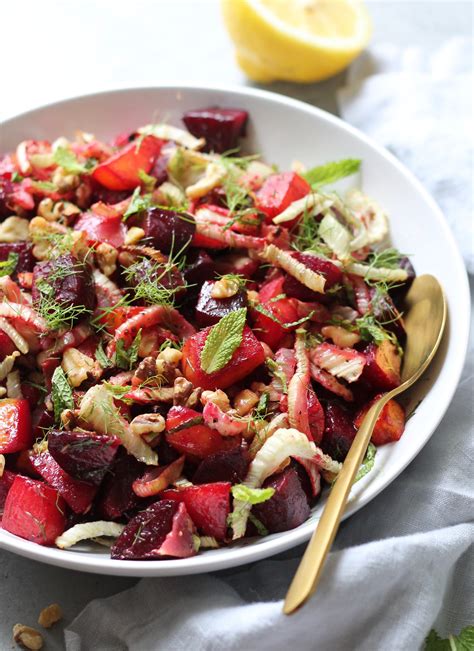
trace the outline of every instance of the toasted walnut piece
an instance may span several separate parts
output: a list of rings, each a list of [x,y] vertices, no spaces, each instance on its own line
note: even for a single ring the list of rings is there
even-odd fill
[[[202,392],[202,388],[200,387],[196,387],[191,393],[187,400],[185,404],[186,407],[192,408],[199,404]]]
[[[151,356],[147,356],[140,362],[135,372],[133,377],[139,380],[140,384],[151,378],[156,376],[157,372],[155,359]]]
[[[130,425],[133,433],[141,436],[145,434],[160,434],[165,428],[165,419],[159,414],[140,414],[131,421]]]
[[[0,398],[4,397],[7,393],[7,391],[5,387],[0,386]]]
[[[103,242],[97,247],[96,252],[96,258],[100,269],[106,276],[110,276],[116,271],[117,267],[116,263],[118,255],[118,251],[114,247],[107,243]]]
[[[251,303],[258,303],[259,301],[259,293],[253,290],[247,290],[247,298],[250,304]]]
[[[228,276],[224,276],[216,281],[213,286],[211,290],[211,297],[215,299],[222,299],[229,298],[235,295],[239,290],[239,281],[236,279]]]
[[[39,217],[40,216],[44,218],[48,221],[54,221],[56,220],[55,216],[53,212],[54,203],[52,199],[48,197],[43,198],[38,205],[37,213]]]
[[[158,359],[163,360],[168,364],[176,368],[181,360],[182,358],[182,352],[179,350],[171,348],[166,348],[158,354]]]
[[[254,406],[259,402],[259,396],[254,392],[249,389],[244,389],[237,394],[234,399],[234,408],[241,417],[249,413]]]
[[[78,423],[79,414],[79,410],[64,409],[61,413],[61,422],[64,428],[69,431],[72,431]]]
[[[17,351],[15,351],[10,355],[6,356],[0,363],[0,381],[3,381],[13,369],[16,359],[21,354]]]
[[[75,201],[79,207],[85,210],[89,207],[89,204],[92,192],[91,184],[82,182],[78,187],[75,192]]]
[[[141,240],[145,235],[145,231],[139,227],[133,226],[128,229],[124,242],[125,245],[131,245],[135,244]]]
[[[29,223],[29,235],[33,241],[34,245],[32,251],[35,258],[39,260],[44,260],[48,258],[52,245],[50,241],[48,241],[48,236],[55,234],[66,234],[66,228],[55,222],[48,222],[44,217],[38,216],[32,219]]]
[[[68,348],[63,354],[61,366],[67,376],[68,380],[72,387],[77,387],[93,373],[95,364],[93,359],[84,354],[76,348]]]
[[[48,606],[42,610],[38,618],[38,623],[45,628],[49,628],[58,621],[62,619],[63,615],[62,610],[58,604],[55,603]]]
[[[80,183],[80,177],[75,174],[68,174],[62,167],[58,167],[54,172],[52,176],[52,181],[57,187],[59,192],[62,193],[68,192],[77,189]]]
[[[3,475],[3,474],[5,466],[5,458],[3,454],[0,454],[0,479]]]
[[[217,405],[221,410],[225,412],[230,409],[230,403],[229,398],[225,392],[219,389],[215,391],[211,391],[207,390],[202,392],[201,399],[202,404],[204,405],[208,402],[211,402]]]
[[[324,337],[332,339],[335,345],[342,347],[352,347],[360,341],[360,335],[356,332],[351,332],[340,326],[331,325],[329,326],[324,326],[321,330],[321,332]]]
[[[22,624],[15,624],[13,628],[13,638],[16,643],[31,651],[39,651],[43,646],[43,639],[41,634],[37,630]]]
[[[174,392],[173,405],[184,405],[190,396],[193,390],[193,384],[184,377],[177,377],[174,382],[173,389],[174,387]]]
[[[27,219],[15,216],[11,216],[4,220],[0,225],[0,242],[5,243],[9,243],[28,240],[29,236],[29,223]]]

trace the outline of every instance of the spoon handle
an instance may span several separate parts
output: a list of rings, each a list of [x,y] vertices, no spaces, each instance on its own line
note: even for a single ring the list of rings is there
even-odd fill
[[[373,430],[378,417],[387,399],[388,393],[373,404],[367,413],[356,435],[336,481],[331,490],[322,515],[307,547],[286,596],[283,611],[287,615],[292,613],[301,606],[315,591],[322,573],[324,562],[333,542],[342,517],[350,490],[367,448]]]

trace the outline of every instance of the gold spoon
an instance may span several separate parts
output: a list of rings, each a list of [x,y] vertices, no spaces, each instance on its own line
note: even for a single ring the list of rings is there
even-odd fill
[[[330,492],[324,510],[300,563],[286,596],[283,611],[287,615],[297,611],[315,591],[321,576],[324,562],[335,537],[355,477],[365,453],[378,417],[387,402],[404,391],[420,378],[431,362],[441,341],[446,321],[447,309],[444,293],[438,281],[432,275],[424,275],[415,279],[407,295],[405,303],[406,309],[404,319],[407,336],[400,386],[385,394],[370,408],[361,424],[335,483]]]

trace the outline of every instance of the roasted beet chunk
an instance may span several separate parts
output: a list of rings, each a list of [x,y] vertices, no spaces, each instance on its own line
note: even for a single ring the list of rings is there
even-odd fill
[[[180,251],[190,243],[195,231],[195,221],[193,216],[187,213],[156,207],[148,209],[134,219],[133,223],[141,227],[145,232],[145,238],[150,245],[165,253],[176,253]]]
[[[215,482],[229,482],[233,484],[242,482],[247,474],[249,463],[246,453],[240,446],[236,448],[215,453],[208,456],[201,461],[193,477],[193,484],[203,484]]]
[[[326,279],[325,290],[326,291],[332,288],[342,280],[342,273],[339,268],[328,260],[309,253],[294,252],[293,257],[313,271],[321,275]],[[299,299],[305,301],[324,300],[327,298],[325,294],[321,294],[313,291],[306,287],[293,277],[288,275],[283,284],[283,291],[287,296]]]
[[[186,259],[186,267],[183,273],[186,281],[189,285],[202,283],[213,278],[215,269],[215,263],[205,250],[201,249],[194,249],[187,254]]]
[[[321,445],[322,450],[336,460],[343,461],[349,450],[356,433],[352,420],[352,417],[344,407],[336,402],[327,402],[325,410],[325,428]]]
[[[220,319],[228,314],[246,306],[247,302],[246,292],[243,288],[239,288],[234,295],[227,298],[214,298],[212,294],[216,289],[216,281],[208,281],[203,284],[201,289],[196,307],[196,319],[200,326],[204,327],[216,324]]]
[[[95,305],[94,281],[89,265],[76,258],[71,254],[65,254],[54,259],[40,262],[35,266],[33,274],[32,296],[34,305],[44,305],[44,312],[51,313],[55,310],[55,305],[59,305],[64,308],[78,308],[70,310],[70,323],[81,315],[81,309],[92,311]],[[51,304],[51,309],[47,308]]]
[[[310,508],[306,494],[302,487],[297,471],[293,468],[289,467],[282,472],[267,479],[263,484],[264,488],[272,487],[275,491],[274,495],[267,501],[254,506],[252,510],[253,515],[272,533],[280,532],[295,528],[307,520],[310,514]]]
[[[175,267],[169,264],[165,255],[162,263],[145,257],[139,259],[126,269],[125,274],[127,283],[133,287],[141,286],[143,290],[143,297],[146,303],[154,301],[147,298],[154,299],[154,294],[147,289],[151,286],[158,289],[163,288],[169,290],[175,290],[177,294],[184,290],[185,286],[185,281],[180,271]],[[141,296],[136,297],[141,299]]]
[[[97,509],[101,518],[108,520],[113,520],[127,516],[132,510],[136,508],[140,501],[133,491],[132,486],[134,481],[143,475],[146,466],[120,448],[112,465],[104,480],[99,493],[97,501]]]
[[[184,114],[183,121],[190,132],[196,137],[203,137],[206,141],[206,150],[221,153],[237,147],[239,142],[239,138],[245,136],[245,131],[248,115],[246,111],[238,109],[223,109],[215,107],[188,111]]]
[[[73,478],[98,486],[102,481],[117,452],[118,441],[107,436],[101,436],[85,432],[75,431],[52,431],[48,433],[48,449],[51,455],[61,467]]]
[[[195,555],[197,551],[194,544],[193,536],[195,528],[187,512],[184,504],[168,500],[163,500],[152,505],[144,511],[141,512],[130,521],[111,549],[111,557],[116,559],[137,560],[146,559],[183,558]]]
[[[27,242],[18,242],[14,243],[0,243],[0,262],[7,261],[10,253],[18,255],[16,266],[13,274],[13,276],[20,272],[32,272],[34,265],[34,259],[32,255],[32,245]]]

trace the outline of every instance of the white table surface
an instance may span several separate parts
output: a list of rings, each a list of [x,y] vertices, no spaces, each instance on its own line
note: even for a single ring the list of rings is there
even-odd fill
[[[70,96],[112,88],[186,82],[208,84],[249,84],[234,62],[231,44],[222,28],[217,0],[103,0],[57,1],[19,0],[2,7],[0,26],[3,58],[0,115],[2,119],[37,106]],[[64,623],[70,622],[90,600],[114,594],[132,585],[135,579],[105,577],[54,568],[0,550],[0,650],[13,648],[11,629],[16,622],[34,625],[41,609],[52,602],[58,602],[64,610]],[[427,53],[452,35],[472,35],[472,3],[452,1],[382,1],[368,3],[374,24],[373,42],[390,42],[400,45],[423,45]],[[271,90],[290,95],[336,113],[335,90],[345,82],[343,73],[328,81],[316,85],[302,86],[284,83],[272,84]],[[61,625],[45,635],[48,651],[64,648]]]

